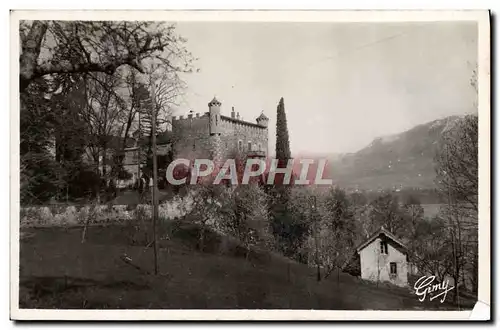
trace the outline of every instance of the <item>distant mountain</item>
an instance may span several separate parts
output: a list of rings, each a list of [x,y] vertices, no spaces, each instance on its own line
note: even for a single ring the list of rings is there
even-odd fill
[[[451,116],[414,127],[408,131],[393,135],[376,138],[371,144],[355,153],[331,156],[329,164],[330,173],[335,183],[346,188],[371,189],[371,190],[384,189],[413,188],[431,188],[435,187],[434,181],[435,177],[434,161],[440,136],[447,130],[453,127],[462,117],[456,116]]]

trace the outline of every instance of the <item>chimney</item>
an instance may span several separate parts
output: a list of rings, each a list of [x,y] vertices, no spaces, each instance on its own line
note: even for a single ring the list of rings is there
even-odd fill
[[[237,112],[237,118],[239,121],[240,117],[239,112]]]
[[[233,118],[234,120],[235,116],[234,107],[233,105],[231,113],[231,118]]]

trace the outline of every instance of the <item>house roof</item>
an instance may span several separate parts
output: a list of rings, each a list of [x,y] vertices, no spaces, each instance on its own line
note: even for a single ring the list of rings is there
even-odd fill
[[[366,240],[358,246],[356,250],[358,253],[372,242],[377,238],[381,236],[381,235],[384,236],[395,243],[401,247],[405,250],[407,250],[407,247],[391,233],[388,231],[382,226],[382,227]]]

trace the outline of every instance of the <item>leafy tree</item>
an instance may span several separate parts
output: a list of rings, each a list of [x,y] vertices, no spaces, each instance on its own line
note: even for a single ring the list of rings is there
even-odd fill
[[[54,156],[55,142],[53,138],[55,130],[56,117],[50,106],[50,102],[44,97],[50,90],[50,86],[46,81],[39,79],[30,86],[26,94],[21,95],[21,105],[24,109],[20,114],[20,183],[21,203],[26,204],[38,204],[48,201],[51,197],[55,196],[64,183],[58,175],[61,169]]]
[[[206,233],[208,227],[219,228],[221,227],[221,219],[226,212],[231,212],[231,208],[227,206],[231,206],[230,189],[222,185],[204,184],[191,187],[191,196],[193,196],[193,203],[190,215],[195,223],[199,224],[200,228],[198,239],[198,249],[204,252]]]
[[[317,210],[318,217],[316,223],[311,224],[310,229],[309,236],[305,243],[305,247],[308,252],[310,260],[326,269],[325,277],[329,276],[332,271],[336,270],[339,277],[340,272],[353,267],[355,260],[353,260],[356,244],[360,236],[358,227],[354,217],[354,208],[344,190],[337,187],[331,189],[322,197]]]
[[[248,185],[241,185],[232,190],[230,202],[225,205],[225,211],[221,212],[222,218],[222,224],[226,233],[238,239],[246,247],[246,257],[248,257],[248,253],[253,245],[260,245],[268,247],[272,245],[272,240],[270,232],[270,227],[269,218],[267,210],[266,195],[260,186],[256,184],[250,184]]]
[[[276,217],[272,223],[273,229],[278,245],[281,251],[288,256],[303,261],[307,261],[307,255],[304,255],[301,250],[310,233],[310,228],[313,224],[315,220],[319,220],[319,216],[312,210],[315,206],[313,202],[313,198],[317,197],[314,191],[304,186],[295,186],[290,189],[289,205],[291,206],[285,211],[283,210],[284,221],[276,221]],[[281,205],[275,201],[270,201],[276,205],[274,210]]]
[[[59,87],[60,92],[51,94],[50,99],[51,106],[55,119],[55,129],[54,133],[55,141],[55,159],[60,165],[63,171],[59,173],[65,184],[61,192],[60,196],[67,200],[70,198],[79,198],[92,192],[92,187],[89,185],[92,180],[81,180],[81,173],[89,170],[83,160],[89,137],[86,123],[82,115],[82,110],[86,105],[86,94],[85,81],[83,77],[79,75],[53,76],[52,84]]]

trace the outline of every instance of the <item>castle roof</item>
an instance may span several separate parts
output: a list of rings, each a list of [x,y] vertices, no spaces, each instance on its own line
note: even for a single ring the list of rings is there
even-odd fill
[[[215,96],[214,97],[212,100],[213,101],[210,101],[208,105],[210,106],[213,105],[219,105],[220,107],[221,103],[221,102],[217,100]]]
[[[236,123],[261,128],[266,128],[256,123],[250,122],[245,121],[240,119],[229,117],[228,116],[220,115],[221,119]]]
[[[268,120],[269,118],[262,112],[259,116],[258,118],[257,116],[257,121],[264,120]]]

